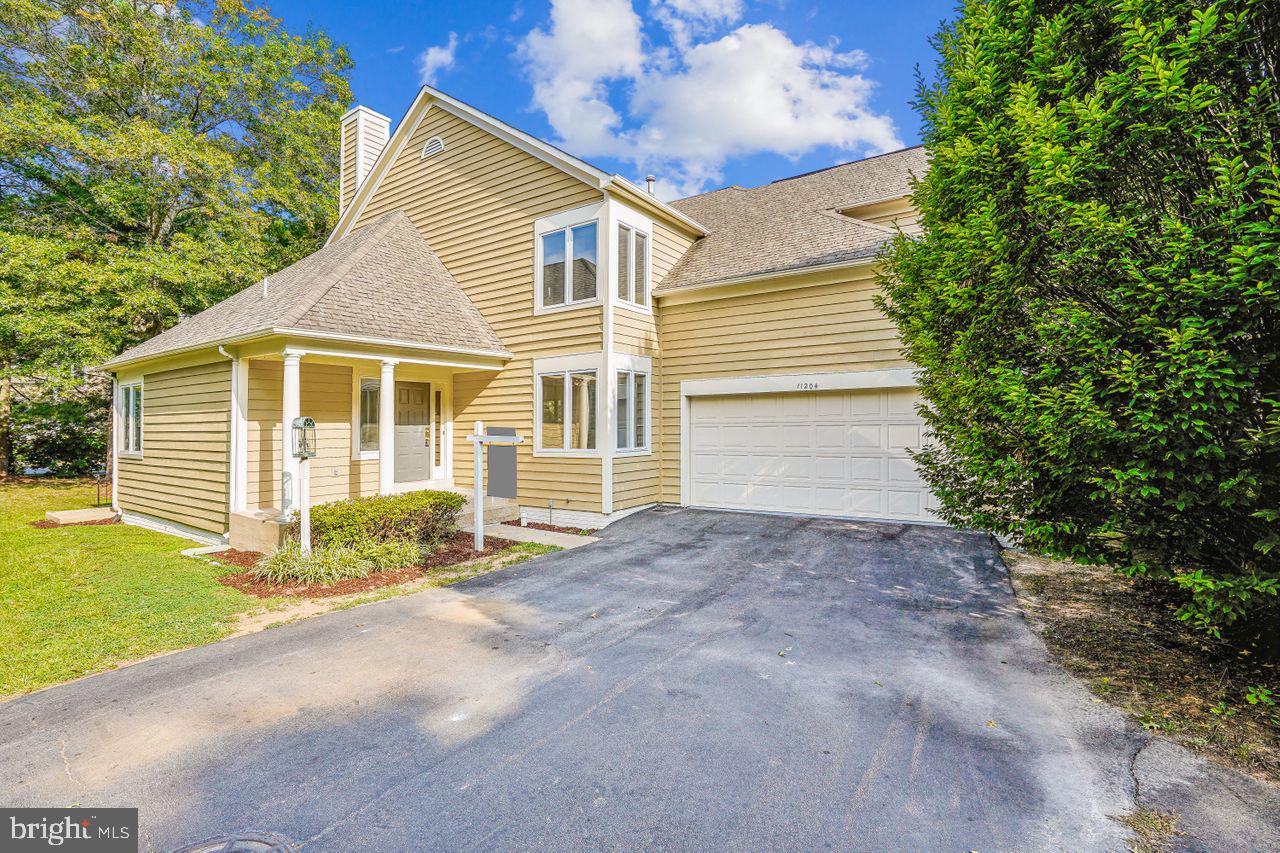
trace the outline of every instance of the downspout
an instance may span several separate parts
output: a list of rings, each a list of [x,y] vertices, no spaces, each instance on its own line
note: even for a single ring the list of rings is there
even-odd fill
[[[121,404],[118,378],[118,374],[112,372],[111,413],[111,423],[109,451],[111,462],[111,507],[116,516],[120,517],[122,513],[118,498],[118,450],[120,438],[120,424]]]

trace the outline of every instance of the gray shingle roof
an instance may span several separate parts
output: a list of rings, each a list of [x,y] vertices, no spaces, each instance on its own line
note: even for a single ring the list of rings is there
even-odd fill
[[[894,232],[890,229],[851,218],[835,212],[862,203],[910,193],[912,176],[922,177],[927,169],[927,155],[922,147],[915,147],[749,188],[734,186],[672,202],[673,207],[707,227],[711,233],[697,241],[655,289],[655,293],[742,277],[776,273],[873,257]]]
[[[408,344],[506,353],[504,345],[403,211],[389,213],[268,278],[265,296],[259,282],[108,361],[106,367],[170,352],[209,346],[277,328],[363,336],[404,342]]]

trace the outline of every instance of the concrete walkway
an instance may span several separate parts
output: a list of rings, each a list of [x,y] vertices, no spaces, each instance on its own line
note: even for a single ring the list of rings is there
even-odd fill
[[[564,549],[573,549],[599,541],[599,537],[543,530],[532,527],[524,527],[503,523],[485,524],[485,535],[520,542],[528,542],[555,546]],[[474,530],[474,525],[467,524],[462,526],[463,531],[470,532]]]

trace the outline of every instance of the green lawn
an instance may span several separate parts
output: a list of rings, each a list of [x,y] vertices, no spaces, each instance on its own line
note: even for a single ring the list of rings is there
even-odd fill
[[[217,582],[218,575],[230,570],[179,554],[194,542],[126,525],[35,529],[28,523],[43,518],[46,510],[92,507],[95,487],[80,482],[56,481],[34,483],[0,483],[0,697],[7,697],[112,667],[124,661],[216,640],[231,631],[237,615],[265,603]]]

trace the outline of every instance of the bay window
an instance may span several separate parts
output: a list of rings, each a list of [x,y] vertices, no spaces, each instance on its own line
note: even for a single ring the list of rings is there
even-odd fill
[[[648,306],[648,235],[626,224],[618,224],[618,237],[617,294],[619,299],[643,306]]]
[[[141,383],[133,383],[120,386],[120,415],[119,419],[120,433],[118,440],[118,450],[120,454],[138,455],[142,454],[143,404],[143,387]]]
[[[593,370],[559,371],[539,374],[537,383],[538,403],[538,450],[561,451],[594,451],[596,447],[597,415],[597,372]]]
[[[542,307],[553,307],[595,300],[597,295],[598,259],[598,229],[596,221],[541,234],[539,240],[541,259],[538,267]]]
[[[617,450],[646,450],[649,445],[649,375],[638,371],[618,371],[617,376]]]

